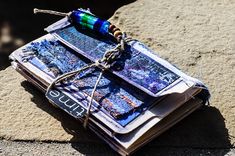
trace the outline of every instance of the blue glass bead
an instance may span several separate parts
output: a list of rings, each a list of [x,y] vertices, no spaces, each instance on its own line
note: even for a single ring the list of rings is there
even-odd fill
[[[110,22],[106,21],[107,20],[102,20],[88,13],[78,10],[71,12],[70,18],[75,24],[79,25],[83,28],[87,28],[93,30],[102,34],[105,35],[109,34],[109,30]]]

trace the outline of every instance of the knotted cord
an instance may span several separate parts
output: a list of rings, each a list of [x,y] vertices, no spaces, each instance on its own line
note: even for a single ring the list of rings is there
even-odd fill
[[[47,94],[51,88],[58,83],[65,80],[69,78],[77,75],[86,70],[91,68],[100,67],[102,70],[99,75],[97,79],[94,87],[92,91],[90,101],[89,100],[86,116],[84,122],[84,127],[86,128],[87,126],[91,110],[92,103],[96,89],[100,81],[105,70],[109,69],[112,65],[122,54],[125,50],[125,45],[129,42],[133,40],[134,39],[128,38],[127,38],[126,34],[122,32],[119,28],[112,24],[108,21],[104,20],[102,20],[96,17],[87,10],[79,9],[68,13],[64,13],[50,10],[46,10],[34,9],[34,13],[43,13],[56,15],[61,16],[67,16],[72,23],[76,25],[80,25],[87,28],[92,30],[98,32],[103,35],[107,35],[112,34],[115,39],[116,37],[116,39],[118,43],[116,47],[105,52],[105,53],[102,58],[93,63],[89,64],[85,66],[80,69],[66,73],[58,77],[51,83],[47,89]],[[91,19],[89,20],[86,19]],[[91,27],[88,26],[93,26]]]
[[[87,109],[87,111],[83,126],[86,128],[87,126],[91,111],[91,108],[94,97],[95,92],[97,88],[105,70],[109,69],[116,60],[121,56],[125,49],[125,45],[132,40],[131,38],[127,38],[125,33],[123,33],[121,40],[120,38],[120,43],[114,48],[106,51],[102,58],[93,63],[87,65],[77,70],[73,71],[63,74],[55,79],[48,87],[47,90],[47,94],[51,89],[52,87],[58,83],[63,81],[67,79],[77,75],[84,71],[89,69],[92,68],[99,67],[102,69],[97,79],[91,94]]]

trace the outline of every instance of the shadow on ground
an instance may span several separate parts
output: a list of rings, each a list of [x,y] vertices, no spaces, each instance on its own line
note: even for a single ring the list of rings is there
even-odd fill
[[[61,18],[60,17],[44,15],[33,15],[33,8],[51,9],[66,12],[79,8],[90,8],[91,12],[102,18],[107,19],[111,17],[118,8],[126,4],[127,4],[132,2],[136,0],[102,0],[97,1],[91,0],[71,0],[67,1],[61,0],[53,1],[55,0],[26,0],[22,1],[16,0],[1,0],[0,3],[0,70],[4,69],[11,64],[8,62],[8,56],[11,52],[24,44],[29,42],[45,34],[44,29],[46,27]]]
[[[141,155],[146,153],[146,151],[151,153],[158,152],[158,149],[169,147],[176,148],[183,148],[196,149],[200,150],[203,149],[208,150],[226,149],[218,153],[211,153],[213,155],[224,155],[229,152],[229,148],[232,148],[229,137],[228,130],[225,126],[224,118],[218,109],[214,107],[208,107],[206,106],[201,109],[197,110],[167,131],[157,138],[150,143],[145,147],[138,152]],[[166,150],[166,155],[171,152]]]
[[[217,154],[220,155],[225,155],[229,150],[232,146],[229,140],[228,130],[226,129],[224,119],[220,112],[217,108],[213,107],[205,107],[196,111],[160,136],[149,143],[144,147],[140,150],[136,152],[136,155],[151,155],[160,152],[165,155],[172,155],[171,151],[168,150],[168,148],[185,148],[186,150],[193,149],[197,149],[199,150],[204,149],[208,149],[211,153],[211,149],[226,149]],[[116,153],[112,151],[109,147],[96,136],[92,132],[84,130],[82,126],[79,122],[72,118],[68,115],[60,110],[55,108],[49,104],[42,93],[36,89],[28,82],[24,81],[22,85],[29,93],[33,95],[32,101],[41,109],[45,111],[61,122],[62,126],[68,133],[73,135],[71,142],[72,147],[82,154],[89,155],[98,155],[104,153],[115,155]],[[185,154],[190,153],[188,150]],[[216,153],[213,154],[217,155]]]

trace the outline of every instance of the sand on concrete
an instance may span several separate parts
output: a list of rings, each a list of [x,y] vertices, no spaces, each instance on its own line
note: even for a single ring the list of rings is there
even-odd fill
[[[211,91],[212,97],[210,102],[212,107],[197,111],[151,143],[161,146],[197,147],[226,148],[234,146],[235,140],[235,27],[235,1],[223,0],[180,0],[176,1],[172,0],[138,0],[135,2],[119,8],[110,20],[131,36],[142,41],[152,48],[159,55],[177,66],[188,74],[204,81]],[[17,140],[60,141],[59,142],[69,141],[92,142],[100,142],[100,140],[92,134],[84,130],[80,124],[61,111],[51,106],[40,92],[34,87],[24,80],[25,79],[10,67],[0,72],[0,138],[4,139]]]

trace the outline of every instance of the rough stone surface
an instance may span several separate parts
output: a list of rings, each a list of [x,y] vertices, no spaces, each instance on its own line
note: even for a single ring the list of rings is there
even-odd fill
[[[195,148],[229,148],[234,147],[235,141],[235,35],[235,1],[222,0],[180,0],[176,1],[172,0],[137,0],[137,1],[118,9],[110,20],[131,36],[144,42],[154,50],[162,57],[168,60],[190,75],[197,77],[204,81],[210,89],[212,95],[211,102],[211,107],[197,111],[175,126],[158,138],[151,142],[148,146],[164,147],[168,146],[172,147]],[[24,78],[10,68],[0,71],[0,138],[11,140],[22,140],[55,141],[64,142],[68,141],[91,142],[102,143],[99,139],[89,132],[85,132],[80,124],[61,111],[51,106],[40,92],[34,87],[24,80]]]
[[[81,135],[85,131],[79,123],[60,110],[52,106],[46,99],[43,94],[35,87],[28,82],[19,74],[10,67],[5,70],[0,71],[0,80],[3,84],[0,88],[0,137],[4,139],[15,140],[22,140],[57,141],[73,141],[74,139],[78,141],[89,141],[89,134],[85,135]]]

